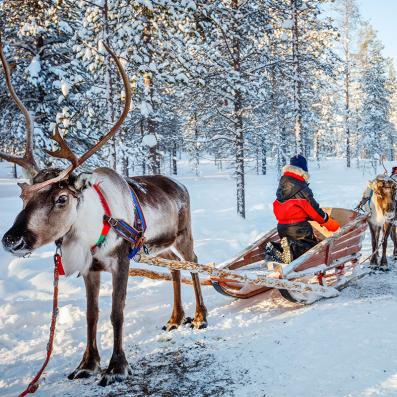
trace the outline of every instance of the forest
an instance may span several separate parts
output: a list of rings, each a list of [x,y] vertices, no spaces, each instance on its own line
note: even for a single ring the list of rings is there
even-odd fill
[[[120,132],[109,145],[90,160],[86,167],[104,165],[112,167],[125,175],[178,174],[178,160],[187,157],[196,175],[200,174],[199,161],[211,159],[219,169],[228,169],[235,176],[236,211],[243,219],[246,214],[246,175],[250,173],[265,174],[272,168],[279,172],[293,154],[302,154],[311,159],[312,166],[325,158],[343,158],[347,167],[362,167],[375,170],[380,158],[395,159],[397,112],[397,82],[393,62],[382,54],[383,46],[371,24],[362,18],[355,0],[139,0],[134,1],[118,0],[2,0],[0,4],[0,39],[11,68],[13,85],[34,118],[34,150],[39,161],[46,166],[59,166],[43,149],[55,149],[56,143],[52,139],[56,126],[75,153],[83,153],[112,125],[123,107],[123,87],[114,65],[109,59],[102,43],[108,44],[120,58],[130,78],[133,92],[132,109]],[[19,157],[24,152],[25,130],[24,119],[10,97],[3,74],[0,76],[0,159]]]

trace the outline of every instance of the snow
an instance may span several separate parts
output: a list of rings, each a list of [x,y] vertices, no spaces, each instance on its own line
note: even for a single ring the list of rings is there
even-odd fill
[[[281,27],[284,29],[290,29],[294,26],[294,22],[293,19],[287,19],[289,20],[285,20],[282,24]]]
[[[36,396],[144,396],[187,396],[320,397],[397,396],[397,348],[396,339],[397,311],[397,271],[394,267],[391,272],[369,276],[346,289],[337,298],[321,301],[309,306],[301,306],[286,302],[274,291],[246,300],[234,300],[219,294],[210,287],[203,287],[204,298],[209,311],[209,326],[207,330],[194,331],[186,326],[167,334],[161,330],[171,313],[172,293],[171,283],[137,278],[130,278],[125,313],[124,346],[133,374],[126,383],[114,385],[104,389],[97,386],[98,378],[70,381],[65,377],[80,363],[85,343],[85,295],[83,279],[74,277],[62,278],[60,284],[60,312],[56,335],[54,353]],[[52,299],[52,246],[45,246],[29,258],[15,258],[0,248],[0,395],[6,397],[16,396],[42,365],[47,341]],[[272,203],[278,178],[272,171],[268,176],[247,175],[247,220],[235,216],[235,181],[229,174],[218,172],[212,162],[203,160],[200,166],[201,177],[193,176],[188,162],[181,162],[179,181],[188,187],[191,198],[195,249],[201,262],[215,261],[219,263],[233,256],[259,235],[273,226]],[[343,167],[344,161],[327,160],[317,170],[311,162],[311,186],[322,205],[352,208],[359,200],[366,183],[373,175],[354,168],[348,170]],[[11,168],[0,162],[0,236],[8,229],[21,207],[18,188],[11,178]],[[112,349],[112,328],[109,320],[112,288],[110,275],[103,273],[102,278],[98,332],[102,368],[106,368]],[[192,316],[194,310],[194,295],[191,286],[183,286],[185,314]],[[370,250],[368,237],[364,243],[364,255]]]
[[[148,117],[153,111],[153,109],[150,103],[145,101],[142,101],[140,107],[141,115],[144,117]]]
[[[142,139],[142,145],[145,146],[150,147],[154,147],[158,144],[156,136],[153,134],[146,134]]]
[[[65,97],[69,94],[70,86],[68,82],[64,80],[62,80],[61,83],[61,90],[64,97]]]
[[[31,62],[27,69],[28,75],[29,73],[30,78],[38,78],[41,70],[41,64],[39,55],[37,55],[33,57]]]

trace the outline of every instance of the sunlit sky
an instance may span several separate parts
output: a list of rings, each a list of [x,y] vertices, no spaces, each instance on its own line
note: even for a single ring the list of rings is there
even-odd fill
[[[394,59],[394,64],[397,70],[397,0],[358,0],[361,15],[364,20],[369,20],[374,27],[378,32],[378,37],[381,39],[385,46],[383,54]]]

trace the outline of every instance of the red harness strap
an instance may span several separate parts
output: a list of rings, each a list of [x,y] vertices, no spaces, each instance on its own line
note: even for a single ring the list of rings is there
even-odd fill
[[[101,246],[110,230],[111,226],[110,225],[107,221],[103,220],[103,225],[100,237],[99,238],[95,244],[91,248],[91,252],[95,252],[96,248]],[[111,213],[110,208],[100,188],[98,183],[93,185],[93,187],[96,191],[99,197],[101,203],[103,207],[105,214],[109,217],[111,217]]]

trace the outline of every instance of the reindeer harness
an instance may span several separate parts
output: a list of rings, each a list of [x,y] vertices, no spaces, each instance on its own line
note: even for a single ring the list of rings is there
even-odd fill
[[[117,235],[118,235],[131,244],[131,249],[128,258],[132,260],[142,247],[144,243],[144,234],[146,230],[146,221],[138,198],[131,187],[130,191],[136,213],[134,226],[131,226],[122,219],[113,218],[111,214],[110,208],[102,191],[98,183],[93,185],[94,188],[98,195],[104,210],[103,223],[101,234],[96,243],[91,248],[91,252],[93,255],[98,247],[99,249],[105,241],[108,234],[111,229],[115,231]]]

